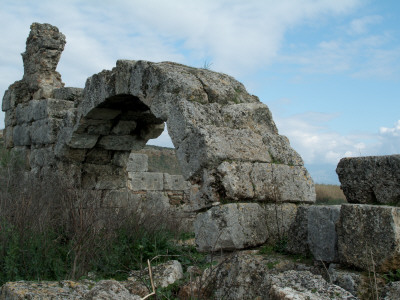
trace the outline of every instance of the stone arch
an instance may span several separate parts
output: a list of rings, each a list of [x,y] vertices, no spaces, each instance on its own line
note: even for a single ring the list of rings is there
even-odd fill
[[[165,121],[168,127],[169,134],[175,147],[184,177],[200,187],[194,201],[204,203],[223,201],[314,202],[315,195],[313,183],[304,166],[301,158],[290,146],[286,138],[279,135],[268,107],[255,96],[248,94],[243,85],[230,76],[203,69],[197,69],[171,62],[155,63],[144,61],[134,61],[118,60],[115,68],[110,71],[103,71],[88,78],[83,94],[83,98],[77,106],[76,121],[73,125],[61,131],[58,140],[58,149],[68,148],[73,151],[84,148],[85,154],[78,159],[84,162],[90,162],[93,151],[103,156],[106,163],[115,160],[118,155],[142,148],[150,138],[155,138],[162,133]],[[66,152],[70,156],[70,151],[58,151],[61,159]]]
[[[165,121],[176,152],[184,177],[196,187],[191,195],[191,201],[202,208],[214,202],[315,202],[315,191],[313,181],[304,166],[302,159],[291,147],[287,138],[279,134],[268,107],[255,96],[249,94],[241,83],[227,75],[204,69],[198,69],[170,62],[155,63],[144,61],[119,60],[113,70],[105,70],[88,78],[84,90],[64,87],[56,67],[65,45],[65,37],[54,25],[33,23],[27,42],[27,48],[23,56],[25,73],[23,79],[11,85],[4,95],[2,108],[6,113],[5,143],[7,147],[23,152],[33,172],[45,172],[50,168],[69,176],[84,188],[111,191],[125,189],[129,184],[128,164],[127,157],[132,149],[138,149],[144,146],[148,140],[161,134]]]

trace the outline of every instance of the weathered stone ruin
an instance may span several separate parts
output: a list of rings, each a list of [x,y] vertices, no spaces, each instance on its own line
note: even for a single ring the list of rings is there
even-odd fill
[[[99,192],[99,208],[150,207],[180,214],[193,224],[198,250],[208,252],[229,251],[286,241],[286,251],[296,254],[309,255],[329,268],[330,285],[312,267],[282,260],[271,268],[266,266],[272,263],[261,256],[238,254],[214,279],[220,284],[214,294],[229,299],[247,299],[267,295],[265,299],[282,299],[286,297],[307,297],[311,299],[355,299],[362,281],[360,273],[336,270],[335,264],[385,272],[400,267],[400,207],[361,204],[385,204],[398,205],[400,201],[400,156],[344,159],[339,163],[337,172],[349,204],[338,206],[314,206],[315,198],[314,184],[300,157],[291,147],[287,138],[279,134],[268,107],[246,91],[243,85],[228,75],[168,62],[158,62],[118,60],[114,69],[103,71],[88,78],[84,89],[65,87],[56,68],[65,44],[65,37],[54,25],[33,23],[23,58],[25,72],[23,78],[11,85],[4,95],[2,109],[6,112],[4,138],[6,147],[21,154],[25,159],[29,176],[59,173],[78,188]],[[147,155],[142,150],[149,139],[157,138],[164,130],[165,123],[174,145],[182,175],[150,170]],[[84,297],[88,292],[87,284],[73,289],[68,282],[64,282],[60,292]],[[93,292],[112,285],[129,298],[128,288],[116,282],[103,282]],[[31,290],[22,285],[9,283],[2,288],[9,294],[18,295],[18,289]]]
[[[143,148],[149,139],[158,137],[162,132],[166,123],[178,157],[184,179],[190,182],[190,190],[185,204],[192,212],[219,202],[292,203],[313,203],[315,199],[314,184],[303,164],[301,157],[291,148],[286,137],[279,135],[268,107],[246,91],[243,85],[230,76],[202,69],[197,69],[169,62],[158,63],[118,60],[115,68],[109,71],[103,71],[88,78],[84,89],[64,87],[59,73],[55,70],[65,43],[65,37],[55,26],[33,23],[27,42],[27,49],[23,56],[25,73],[23,79],[11,85],[4,95],[2,108],[6,115],[5,142],[8,148],[21,152],[26,158],[32,173],[41,174],[53,170],[63,174],[81,188],[102,191],[101,203],[105,205],[139,201],[142,196],[141,191],[158,191],[152,195],[156,202],[165,203],[172,199],[165,197],[165,190],[182,190],[185,184],[183,180],[161,174],[149,173],[139,156],[131,156],[131,152]]]

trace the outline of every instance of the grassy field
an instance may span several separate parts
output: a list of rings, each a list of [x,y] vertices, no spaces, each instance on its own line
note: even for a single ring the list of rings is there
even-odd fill
[[[345,196],[340,188],[341,187],[337,185],[317,184],[315,185],[316,191],[316,204],[333,205],[345,203],[347,202]]]

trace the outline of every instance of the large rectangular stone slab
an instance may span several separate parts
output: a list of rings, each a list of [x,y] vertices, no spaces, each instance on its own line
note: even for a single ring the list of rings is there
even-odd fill
[[[335,227],[339,218],[341,206],[339,205],[330,206],[310,206],[308,209],[308,242],[309,248],[315,260],[327,262],[333,262],[338,261],[337,240],[336,228]]]
[[[128,182],[128,186],[131,190],[136,191],[161,191],[164,189],[163,180],[163,173],[138,172],[128,172],[129,179]]]
[[[386,272],[390,270],[395,270],[400,268],[400,208],[387,206],[380,206],[353,204],[344,204],[341,209],[339,221],[337,225],[338,243],[338,250],[340,263],[371,271],[374,269],[378,272]]]
[[[188,190],[190,189],[190,183],[184,180],[183,176],[181,175],[172,175],[165,173],[164,174],[164,189],[167,190],[179,191]]]
[[[74,109],[74,103],[70,101],[55,99],[45,99],[41,100],[31,100],[29,107],[32,113],[32,118],[35,120],[39,120],[50,117],[55,118],[64,118],[66,114],[70,111]]]
[[[400,206],[400,155],[388,155],[386,156],[375,156],[363,157],[345,158],[341,159],[337,167],[336,171],[339,177],[341,183],[341,187],[349,203],[376,204],[387,204]]]
[[[267,240],[266,219],[264,210],[258,203],[232,203],[214,207],[205,212],[198,215],[194,223],[196,242],[198,250],[203,252],[208,251],[231,250],[242,249],[262,244]]]
[[[31,139],[33,144],[50,144],[55,142],[57,135],[60,130],[62,126],[62,121],[58,119],[51,118],[47,118],[37,121],[33,122],[31,128]]]
[[[13,128],[12,135],[12,139],[15,146],[23,146],[30,145],[31,143],[31,127],[27,125],[23,124],[25,125],[18,125]],[[11,128],[12,127],[8,128],[11,129]]]
[[[126,170],[129,172],[147,172],[148,170],[148,157],[146,154],[136,153],[130,153],[129,156],[126,166]]]

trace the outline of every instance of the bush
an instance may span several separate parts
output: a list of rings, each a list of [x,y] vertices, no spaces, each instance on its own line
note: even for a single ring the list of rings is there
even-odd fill
[[[100,278],[111,278],[122,279],[127,277],[130,270],[139,269],[150,259],[160,254],[179,255],[183,251],[171,240],[179,234],[174,219],[163,212],[158,213],[142,211],[140,217],[135,209],[125,210],[110,209],[106,211],[99,209],[98,201],[100,191],[83,190],[71,185],[62,177],[55,173],[50,176],[35,176],[25,171],[21,158],[2,148],[0,156],[0,285],[7,281],[24,280],[49,280],[76,279],[93,272]],[[170,258],[160,257],[159,262]],[[188,263],[187,258],[181,258]]]

